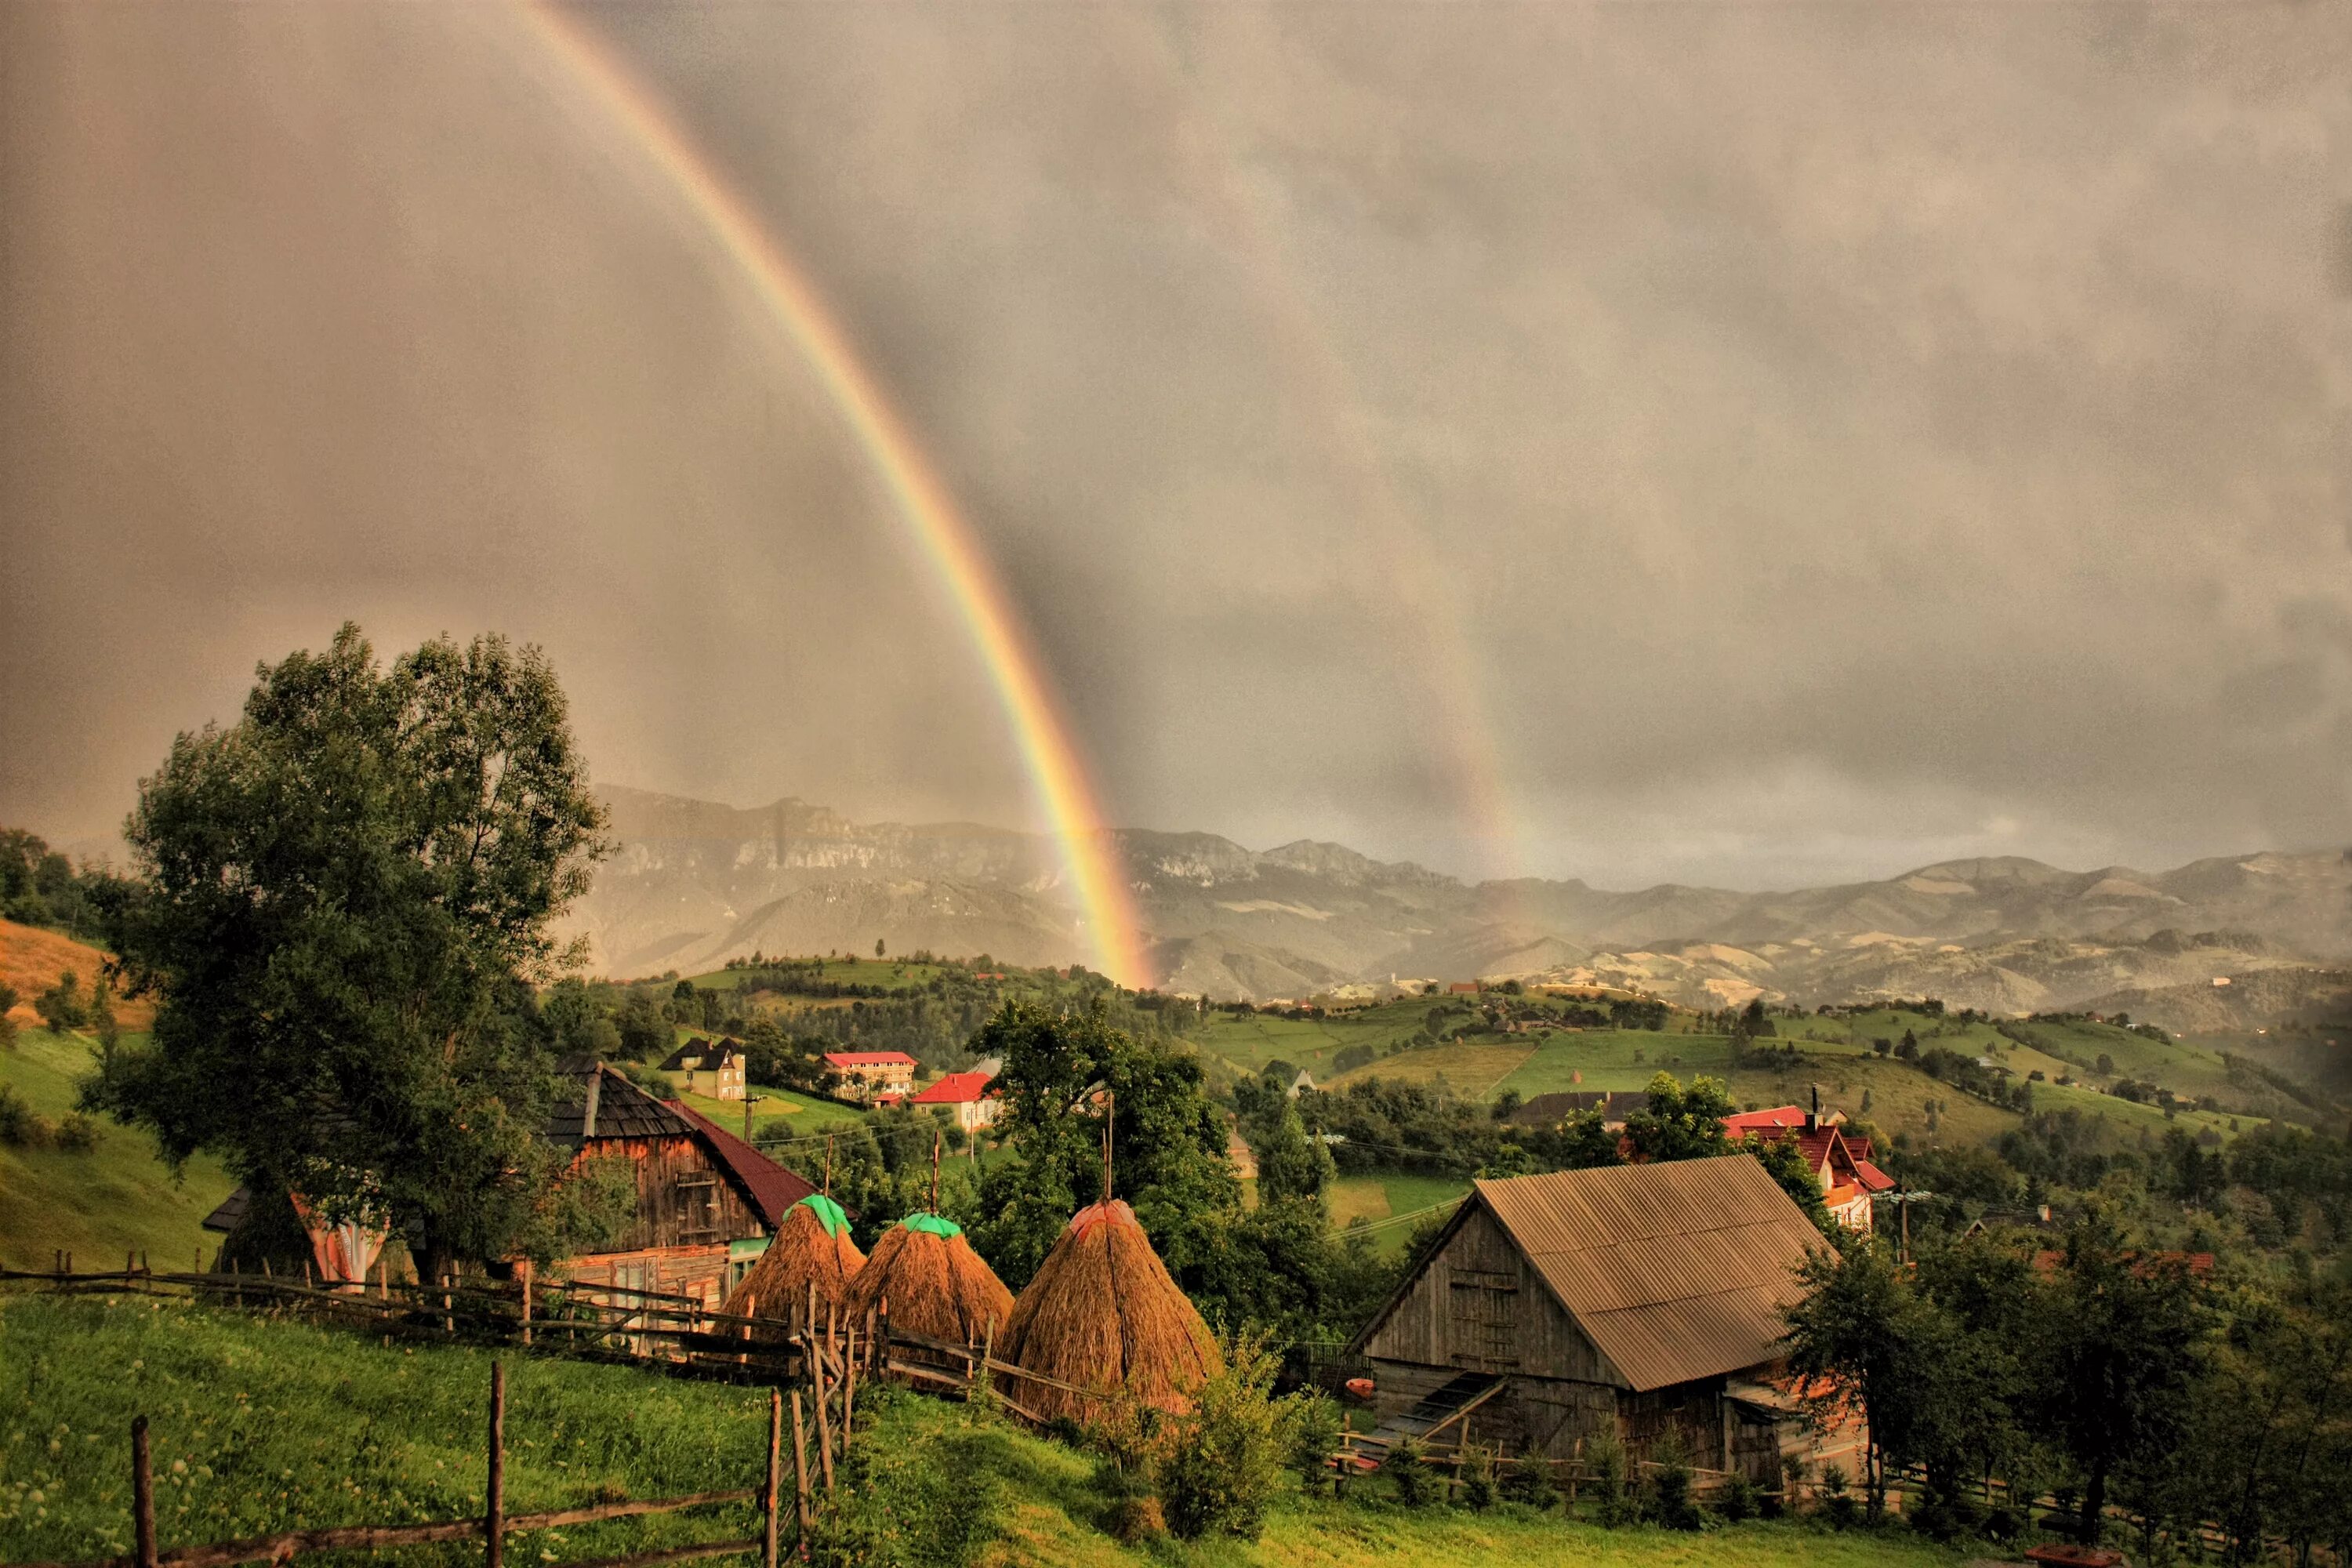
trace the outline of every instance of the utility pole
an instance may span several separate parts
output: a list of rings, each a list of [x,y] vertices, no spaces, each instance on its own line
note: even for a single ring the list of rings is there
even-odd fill
[[[1874,1199],[1873,1203],[1885,1203],[1897,1205],[1900,1211],[1900,1260],[1906,1265],[1910,1262],[1908,1245],[1908,1210],[1911,1204],[1934,1197],[1933,1192],[1921,1190],[1885,1194]]]

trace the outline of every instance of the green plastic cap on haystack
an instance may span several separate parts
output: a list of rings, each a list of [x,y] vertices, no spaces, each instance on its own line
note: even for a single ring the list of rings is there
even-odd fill
[[[899,1222],[907,1229],[936,1236],[945,1238],[962,1235],[961,1227],[954,1222],[941,1215],[926,1212],[918,1212],[908,1215]]]
[[[807,1208],[817,1218],[828,1236],[836,1237],[843,1234],[848,1223],[843,1207],[828,1196],[821,1194],[813,1194],[798,1201],[794,1206]]]

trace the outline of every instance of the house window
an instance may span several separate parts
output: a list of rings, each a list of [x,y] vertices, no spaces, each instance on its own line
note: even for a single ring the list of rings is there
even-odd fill
[[[1450,1300],[1454,1348],[1453,1363],[1488,1371],[1517,1366],[1515,1341],[1519,1283],[1516,1274],[1455,1268],[1449,1271]]]

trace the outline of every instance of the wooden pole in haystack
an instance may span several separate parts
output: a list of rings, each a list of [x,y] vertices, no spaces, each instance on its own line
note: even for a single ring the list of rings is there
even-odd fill
[[[833,1170],[835,1139],[828,1134],[826,1147],[822,1195],[830,1196],[830,1182]]]
[[[765,1514],[761,1560],[763,1568],[778,1568],[781,1500],[781,1444],[782,1397],[781,1390],[772,1388],[764,1503]]]
[[[815,1361],[814,1388],[814,1412],[820,1463],[826,1490],[829,1497],[834,1493],[835,1485],[831,1429],[827,1408],[829,1396],[829,1382],[822,1353]]]
[[[136,1568],[156,1568],[157,1550],[148,1419],[142,1415],[134,1418],[131,1429],[135,1559]]]
[[[935,1130],[932,1166],[931,1193],[929,1208],[931,1213],[938,1214],[940,1209],[940,1157],[943,1135]]]
[[[504,1520],[503,1486],[503,1447],[505,1383],[503,1362],[492,1362],[488,1431],[488,1451],[485,1530],[485,1568],[502,1568]]]

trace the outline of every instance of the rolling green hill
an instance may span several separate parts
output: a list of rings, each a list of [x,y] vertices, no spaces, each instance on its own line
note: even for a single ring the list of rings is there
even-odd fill
[[[48,1268],[58,1249],[72,1251],[77,1268],[119,1268],[127,1250],[149,1252],[156,1268],[185,1268],[200,1255],[208,1261],[218,1239],[201,1230],[199,1222],[235,1185],[215,1159],[198,1155],[177,1178],[158,1158],[147,1135],[99,1120],[98,1144],[87,1151],[0,1143],[0,1263],[17,1268]],[[89,1068],[89,1042],[80,1037],[32,1029],[20,1032],[14,1051],[0,1051],[0,1081],[21,1096],[34,1113],[56,1124],[73,1109],[76,1079]]]

